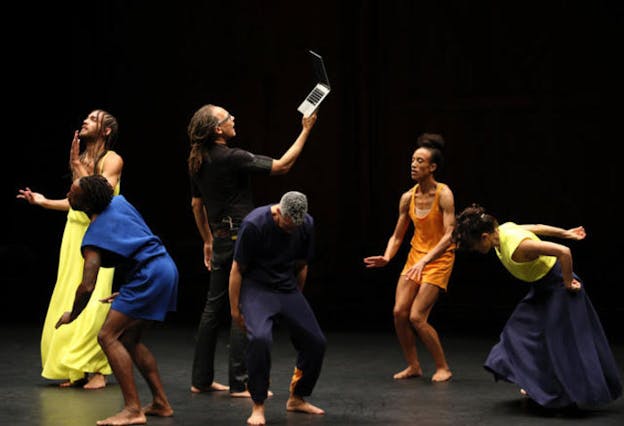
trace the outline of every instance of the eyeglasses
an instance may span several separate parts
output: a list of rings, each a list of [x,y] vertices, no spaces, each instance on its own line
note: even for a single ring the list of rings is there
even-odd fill
[[[217,125],[219,126],[225,123],[233,117],[230,113],[228,113],[225,118],[219,121],[218,121]]]

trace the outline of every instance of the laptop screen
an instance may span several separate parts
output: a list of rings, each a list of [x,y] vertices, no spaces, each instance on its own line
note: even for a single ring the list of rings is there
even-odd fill
[[[311,57],[316,77],[318,82],[330,88],[330,84],[329,81],[324,64],[323,59],[321,56],[311,50],[309,50]]]

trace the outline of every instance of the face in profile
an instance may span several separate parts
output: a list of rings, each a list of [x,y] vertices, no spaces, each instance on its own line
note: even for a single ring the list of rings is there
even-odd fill
[[[75,210],[80,211],[84,211],[83,199],[82,195],[83,191],[79,183],[79,179],[76,179],[72,184],[68,193],[67,192],[67,196],[70,206]]]

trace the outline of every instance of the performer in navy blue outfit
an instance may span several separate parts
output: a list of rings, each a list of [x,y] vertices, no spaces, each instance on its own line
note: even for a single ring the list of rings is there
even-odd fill
[[[309,304],[302,293],[313,252],[313,219],[307,212],[307,197],[300,192],[292,191],[283,195],[279,204],[258,207],[248,214],[241,224],[236,243],[230,279],[229,291],[232,320],[247,332],[249,342],[247,352],[248,386],[254,405],[247,423],[253,425],[265,424],[264,402],[268,395],[271,361],[272,331],[275,319],[279,317],[289,327],[293,344],[297,351],[297,362],[291,382],[287,410],[315,414],[324,414],[323,410],[307,402],[302,398],[311,394],[320,374],[326,346],[326,339]]]
[[[229,390],[231,397],[249,397],[245,359],[246,336],[235,323],[230,324],[228,386],[215,381],[214,361],[220,326],[227,319],[229,273],[231,269],[234,246],[240,222],[255,207],[252,198],[251,178],[255,175],[282,175],[289,172],[300,155],[317,118],[317,113],[301,119],[302,128],[297,138],[281,157],[275,159],[230,146],[231,140],[236,136],[235,117],[224,108],[216,105],[206,104],[196,111],[190,121],[187,129],[191,147],[188,162],[191,181],[192,209],[197,228],[203,240],[204,264],[210,272],[209,287],[204,308],[200,318],[193,361],[191,393]]]
[[[529,285],[529,291],[514,310],[501,333],[499,342],[491,350],[484,364],[485,369],[494,375],[495,380],[503,380],[517,384],[526,395],[543,407],[554,408],[599,406],[621,397],[622,389],[618,368],[599,319],[585,290],[581,279],[573,271],[571,251],[567,246],[539,239],[538,235],[577,240],[585,239],[585,230],[581,226],[569,229],[540,224],[520,225],[510,222],[501,225],[480,206],[472,205],[459,214],[453,236],[459,247],[484,253],[494,250],[504,266],[511,274]]]
[[[74,181],[67,197],[73,209],[85,212],[91,221],[82,242],[82,253],[85,260],[82,281],[76,291],[72,311],[64,313],[56,324],[57,328],[76,319],[87,304],[94,289],[100,266],[117,268],[126,273],[118,292],[100,301],[113,304],[98,335],[98,341],[106,355],[123,394],[124,407],[119,413],[96,423],[101,425],[146,423],[146,415],[166,417],[173,415],[173,410],[168,401],[162,385],[155,357],[141,340],[144,330],[153,321],[164,321],[167,312],[176,310],[178,277],[177,267],[159,238],[153,234],[138,211],[121,195],[113,197],[113,189],[102,175],[90,175]],[[142,407],[133,374],[133,361],[150,387],[153,398],[152,404]]]

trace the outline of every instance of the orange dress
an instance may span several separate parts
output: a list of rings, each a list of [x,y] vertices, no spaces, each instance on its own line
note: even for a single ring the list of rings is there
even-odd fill
[[[410,243],[411,247],[407,260],[401,273],[402,276],[406,274],[407,270],[414,265],[424,256],[435,247],[443,236],[445,232],[443,220],[443,215],[439,205],[440,192],[447,185],[438,183],[431,208],[427,215],[420,217],[416,217],[415,200],[415,196],[418,184],[412,189],[412,195],[409,207],[409,215],[414,225],[414,232]],[[452,270],[455,258],[454,247],[452,243],[441,255],[426,265],[423,270],[421,282],[434,285],[446,291],[448,283]]]

